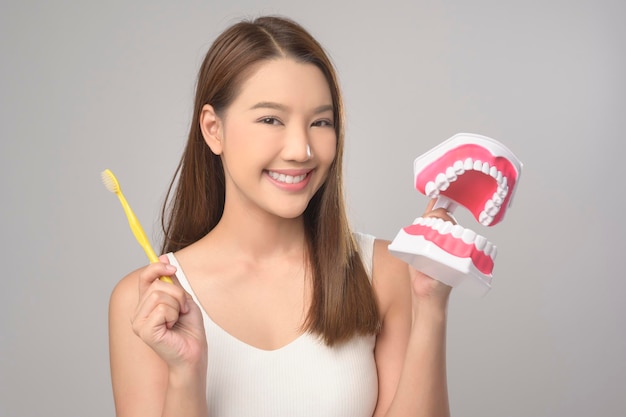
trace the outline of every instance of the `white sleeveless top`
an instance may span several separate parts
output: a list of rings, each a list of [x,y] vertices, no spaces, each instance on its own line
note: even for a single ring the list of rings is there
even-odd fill
[[[328,347],[316,336],[307,332],[282,348],[269,351],[260,349],[247,344],[232,336],[212,321],[199,302],[174,255],[169,252],[168,259],[177,269],[177,276],[184,289],[190,293],[202,311],[208,346],[207,397],[209,416],[217,417],[372,417],[377,400],[378,390],[377,372],[374,357],[375,336],[358,336],[338,346]],[[355,234],[361,256],[371,281],[374,236]]]

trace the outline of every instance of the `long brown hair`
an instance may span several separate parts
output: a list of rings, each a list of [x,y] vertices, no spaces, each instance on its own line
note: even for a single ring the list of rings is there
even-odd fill
[[[199,119],[203,105],[210,103],[218,114],[226,110],[238,94],[238,88],[259,62],[280,57],[287,57],[317,66],[325,76],[331,92],[337,141],[336,157],[330,168],[326,181],[313,197],[303,215],[308,252],[313,279],[312,303],[304,325],[305,329],[322,336],[328,346],[344,341],[357,334],[375,334],[379,328],[378,310],[374,293],[358,253],[347,219],[344,200],[342,175],[344,138],[344,110],[337,77],[332,64],[320,44],[301,25],[281,17],[267,16],[235,24],[219,35],[210,48],[199,71],[193,117],[187,144],[169,188],[162,212],[162,224],[164,235],[163,252],[177,251],[202,238],[217,225],[223,213],[225,196],[225,178],[220,157],[212,153],[202,137]],[[168,203],[172,191],[174,196]]]

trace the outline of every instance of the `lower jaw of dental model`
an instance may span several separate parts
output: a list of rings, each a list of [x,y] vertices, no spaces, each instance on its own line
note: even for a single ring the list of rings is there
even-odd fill
[[[426,218],[419,217],[412,224],[400,230],[395,238],[388,248],[392,254],[408,263],[418,270],[452,287],[456,287],[463,283],[476,294],[483,294],[491,288],[492,273],[497,252],[497,247],[483,237],[471,230],[444,220],[430,217]],[[465,280],[469,276],[475,280]]]
[[[458,134],[416,159],[414,163],[414,183],[417,190],[429,197],[439,199],[437,206],[444,206],[449,212],[459,205],[468,209],[477,221],[486,226],[492,226],[500,222],[511,203],[521,172],[522,164],[504,145],[490,138],[472,134]],[[420,217],[411,225],[400,230],[393,242],[389,246],[390,252],[422,272],[453,287],[465,282],[468,276],[474,277],[473,283],[481,283],[477,287],[482,294],[490,289],[496,251],[495,245],[469,229],[438,219]]]

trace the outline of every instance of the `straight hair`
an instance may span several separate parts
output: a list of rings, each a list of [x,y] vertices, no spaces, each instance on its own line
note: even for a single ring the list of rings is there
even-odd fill
[[[236,23],[219,35],[210,48],[202,64],[198,75],[193,118],[186,147],[168,189],[161,215],[161,220],[164,236],[162,253],[177,251],[204,237],[217,225],[223,213],[225,198],[225,182],[224,171],[220,157],[212,152],[204,140],[200,127],[200,114],[205,103],[211,105],[218,115],[222,114],[238,95],[240,87],[260,63],[279,58],[290,58],[302,63],[312,64],[321,70],[330,88],[336,137],[336,156],[330,167],[326,180],[310,201],[303,214],[308,262],[312,277],[312,302],[304,323],[304,330],[320,335],[329,347],[358,335],[377,334],[380,326],[378,308],[372,285],[360,257],[347,219],[343,187],[344,109],[337,77],[332,63],[322,47],[303,27],[291,20],[275,16],[265,16],[253,20]]]

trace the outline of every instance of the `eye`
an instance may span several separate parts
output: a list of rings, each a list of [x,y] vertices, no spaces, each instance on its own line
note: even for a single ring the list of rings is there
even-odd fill
[[[331,120],[327,119],[322,119],[314,122],[312,124],[313,127],[333,127],[333,124]]]
[[[264,117],[258,120],[259,122],[263,124],[276,125],[280,125],[282,124],[280,120],[278,118],[269,116],[268,117]]]

